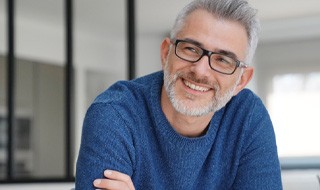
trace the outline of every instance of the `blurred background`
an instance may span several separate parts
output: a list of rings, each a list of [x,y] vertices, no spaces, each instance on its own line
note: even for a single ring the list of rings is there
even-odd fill
[[[74,168],[80,143],[82,123],[86,110],[95,97],[117,80],[125,80],[141,76],[161,69],[159,50],[162,39],[167,37],[178,11],[191,0],[174,1],[170,0],[90,0],[13,0],[14,19],[13,26],[9,23],[10,0],[0,0],[0,181],[7,185],[26,182],[68,182],[72,185],[74,178]],[[285,189],[298,189],[304,187],[319,189],[319,182],[316,175],[320,173],[320,122],[319,118],[320,108],[320,0],[248,0],[257,10],[262,26],[262,32],[254,63],[255,71],[253,80],[248,87],[261,97],[268,109],[274,124],[283,174]],[[66,2],[72,2],[70,10],[72,17],[68,17]],[[11,26],[14,33],[8,32]]]

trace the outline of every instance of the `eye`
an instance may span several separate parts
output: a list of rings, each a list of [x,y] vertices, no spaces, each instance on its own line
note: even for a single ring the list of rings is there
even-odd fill
[[[213,60],[222,64],[232,64],[233,62],[234,61],[230,58],[226,56],[219,55],[215,55],[213,58],[215,59]]]
[[[226,59],[225,57],[219,56],[215,58],[215,61],[220,62],[218,63],[230,64],[230,60]]]
[[[185,46],[185,49],[192,52],[196,52],[196,50],[192,47],[187,46],[186,48]]]
[[[195,46],[189,45],[187,45],[183,47],[183,51],[186,53],[191,54],[197,54],[197,55],[201,54],[201,50]]]

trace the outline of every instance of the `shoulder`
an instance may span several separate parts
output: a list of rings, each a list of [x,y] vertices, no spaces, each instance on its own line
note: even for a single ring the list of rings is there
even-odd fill
[[[255,93],[248,89],[244,89],[237,94],[237,95],[232,98],[226,106],[228,109],[228,111],[233,111],[237,113],[237,115],[246,115],[255,113],[257,111],[261,112],[266,113],[267,111],[262,101]]]
[[[233,126],[236,125],[236,129],[247,134],[252,134],[250,135],[257,134],[263,132],[270,131],[267,133],[273,134],[273,128],[271,120],[268,112],[265,106],[262,101],[255,93],[248,89],[244,89],[230,100],[226,106],[224,110],[224,116],[228,119],[227,123]]]
[[[236,96],[233,97],[233,100],[238,103],[242,102],[243,103],[248,104],[252,103],[253,104],[257,102],[261,101],[259,97],[252,91],[249,89],[243,89],[243,90],[239,92]]]
[[[154,87],[152,86],[158,85],[162,79],[162,72],[156,72],[133,80],[127,81],[119,81],[114,84],[102,93],[95,99],[93,103],[106,103],[127,102],[132,103],[139,100],[144,98],[146,94],[150,92],[150,89]]]
[[[98,96],[91,105],[87,111],[86,117],[86,121],[91,121],[95,123],[100,120],[104,122],[108,121],[108,123],[114,123],[122,125],[133,126],[133,123],[137,123],[141,118],[146,117],[145,111],[147,110],[151,100],[151,93],[153,90],[153,88],[160,88],[158,84],[160,84],[162,80],[162,72],[157,72],[134,80],[128,81],[120,81],[114,84],[109,88]],[[122,121],[122,124],[118,123]]]
[[[238,104],[242,105],[247,112],[248,113],[250,113],[251,119],[254,120],[254,119],[259,120],[263,118],[269,120],[270,120],[268,111],[267,110],[267,109],[262,101],[255,93],[248,89],[244,89],[239,93],[237,98]]]
[[[248,146],[254,141],[258,141],[267,143],[275,143],[274,138],[275,140],[273,125],[269,114],[265,106],[260,98],[254,93],[248,89],[244,89],[236,96],[232,98],[232,99],[226,107],[225,114],[229,116],[229,118],[234,125],[235,129],[239,131],[243,135],[243,139],[248,142]]]

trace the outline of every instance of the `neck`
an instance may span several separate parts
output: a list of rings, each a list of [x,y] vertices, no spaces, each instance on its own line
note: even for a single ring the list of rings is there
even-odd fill
[[[165,89],[162,89],[161,100],[161,106],[164,113],[169,122],[175,130],[178,133],[183,136],[190,137],[198,137],[204,135],[206,132],[209,124],[213,115],[213,113],[208,114],[204,116],[187,116],[180,113],[176,111],[174,107],[172,105],[165,91]]]

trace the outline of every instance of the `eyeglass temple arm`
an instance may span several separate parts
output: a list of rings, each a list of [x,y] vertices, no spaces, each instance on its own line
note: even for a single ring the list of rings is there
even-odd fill
[[[239,61],[238,67],[243,68],[248,68],[249,67],[246,63]]]

